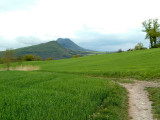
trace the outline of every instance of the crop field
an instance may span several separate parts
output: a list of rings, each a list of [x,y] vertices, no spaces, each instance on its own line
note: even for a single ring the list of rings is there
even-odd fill
[[[118,85],[118,84],[107,79],[89,78],[84,76],[65,74],[56,73],[48,72],[42,72],[34,71],[30,72],[10,71],[1,71],[0,74],[0,107],[0,119],[3,120],[78,120],[97,119],[116,120],[127,120],[127,105],[125,104],[127,101],[126,94],[126,90]],[[101,115],[97,114],[97,109],[100,109]],[[109,109],[103,109],[103,107],[107,108]],[[101,106],[101,108],[98,107]]]
[[[24,63],[25,64],[39,65],[40,66],[42,71],[48,71],[66,73],[82,74],[94,76],[114,77],[120,78],[119,77],[142,79],[150,80],[160,78],[160,57],[159,52],[160,54],[160,50],[159,48],[157,49],[143,50],[126,52],[120,53],[107,54],[101,55],[97,55],[84,57],[61,60],[45,61],[40,62]]]
[[[25,72],[19,71],[0,71],[0,107],[0,119],[4,120],[8,119],[15,120],[24,120],[28,119],[37,120],[88,120],[86,119],[95,120],[128,120],[127,105],[127,94],[126,90],[117,83],[111,80],[111,78],[117,79],[122,82],[133,82],[128,80],[123,80],[123,78],[129,78],[143,80],[154,80],[160,78],[160,54],[160,49],[151,49],[149,50],[132,51],[128,52],[118,53],[90,56],[68,59],[60,60],[32,62],[23,62],[23,65],[27,65],[40,66],[40,70],[36,71]],[[154,102],[154,112],[159,115],[159,105],[160,101],[159,96],[160,92],[160,88],[153,89],[149,88],[150,97]],[[17,63],[15,63],[11,66],[13,67],[17,66]],[[0,65],[1,69],[5,65]]]
[[[160,88],[149,88],[147,89],[150,94],[150,100],[153,101],[153,105],[152,103],[153,109],[154,117],[158,119],[159,120],[160,118]]]

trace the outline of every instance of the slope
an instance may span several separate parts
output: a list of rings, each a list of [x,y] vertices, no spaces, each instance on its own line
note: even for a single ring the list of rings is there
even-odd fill
[[[74,55],[78,53],[77,52],[72,50],[70,50],[66,48],[65,48],[60,45],[55,41],[49,41],[51,42],[44,43],[37,45],[27,47],[21,48],[15,50],[16,56],[20,55],[31,54],[37,55],[43,58],[44,59],[49,57],[53,57],[53,59],[59,59],[70,58]]]
[[[32,64],[37,64],[41,66],[42,69],[47,71],[64,72],[72,73],[85,74],[97,76],[101,76],[118,77],[125,77],[141,79],[149,79],[160,78],[160,63],[159,58],[160,60],[159,52],[160,54],[160,49],[158,48],[156,49],[144,50],[127,52],[119,53],[115,53],[102,55],[88,56],[74,59],[62,60],[55,61],[51,62],[42,62],[34,63]]]
[[[79,51],[91,51],[86,49],[85,49],[79,46],[69,39],[67,38],[62,39],[64,38],[58,38],[56,42],[57,42],[62,46],[69,49]]]

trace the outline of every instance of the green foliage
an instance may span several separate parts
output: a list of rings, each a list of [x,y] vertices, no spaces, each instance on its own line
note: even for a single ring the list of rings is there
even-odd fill
[[[34,61],[42,61],[43,59],[39,56],[34,55]]]
[[[134,50],[141,50],[146,49],[142,43],[138,43],[135,47]]]
[[[159,42],[157,40],[160,36],[160,28],[159,30],[160,24],[158,23],[158,19],[152,19],[154,20],[150,19],[148,20],[143,22],[142,24],[145,29],[141,31],[146,32],[146,36],[145,39],[149,39],[150,41],[150,47],[153,48],[158,47],[159,45],[157,47],[157,42]]]
[[[123,52],[122,49],[120,49],[116,52],[120,53]]]
[[[127,120],[126,113],[127,109],[126,104],[126,93],[125,89],[110,80],[106,79],[90,78],[78,75],[62,74],[47,72],[28,72],[11,71],[7,72],[0,72],[0,79],[0,92],[1,90],[0,99],[0,119],[3,120],[87,120],[89,117],[91,115],[97,111],[98,107],[102,105],[108,109],[102,116],[109,116],[110,120]],[[118,110],[120,112],[117,114]]]
[[[46,57],[46,61],[53,60],[53,58],[51,57],[47,58]]]
[[[147,88],[148,91],[150,95],[149,96],[150,100],[154,102],[152,105],[154,114],[154,117],[158,119],[159,120],[160,120],[160,88]]]
[[[14,59],[14,50],[12,49],[7,49],[7,50],[3,52],[3,58],[2,59],[5,64],[6,64],[7,70],[9,70],[12,62]]]
[[[135,49],[129,49],[126,51],[133,51]]]
[[[32,55],[25,55],[23,59],[25,60],[23,61],[42,61],[42,58],[40,56]]]
[[[15,50],[16,54],[16,56],[23,55],[21,56],[25,56],[26,54],[39,56],[43,59],[50,58],[48,57],[53,56],[54,59],[59,59],[70,58],[74,55],[79,53],[78,51],[74,51],[63,47],[60,45],[55,41],[51,41],[51,42],[39,44],[40,45],[29,46],[31,47],[20,48]],[[84,54],[86,54],[85,52]]]
[[[23,59],[25,60],[23,61],[34,61],[34,55],[25,55]]]
[[[21,65],[23,61],[23,56],[19,55],[17,58],[17,63],[18,61],[19,65]]]
[[[3,59],[0,55],[0,64],[3,64]]]
[[[72,58],[78,58],[79,56],[80,55],[76,55],[72,56]]]

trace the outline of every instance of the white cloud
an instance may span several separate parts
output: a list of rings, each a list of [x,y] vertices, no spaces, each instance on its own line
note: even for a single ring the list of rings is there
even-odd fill
[[[96,37],[96,32],[97,33],[106,34],[106,35],[110,34],[119,35],[116,39],[121,41],[126,38],[132,37],[131,33],[135,34],[131,29],[141,29],[142,27],[141,22],[147,19],[152,18],[160,18],[159,9],[159,0],[136,0],[132,1],[128,0],[32,0],[24,0],[23,2],[20,0],[0,0],[0,6],[6,5],[6,8],[0,8],[0,36],[4,37],[6,42],[14,41],[21,36],[26,38],[30,36],[35,37],[39,39],[39,43],[42,41],[47,41],[55,39],[59,37],[72,38],[79,43],[85,42],[84,40],[88,41],[93,42]],[[93,31],[95,34],[87,35],[89,33],[85,30]],[[83,34],[79,33],[84,37],[82,37],[76,34],[80,31],[84,31]],[[137,36],[136,39],[140,38],[142,41],[142,36]],[[85,37],[86,35],[86,39],[80,39]],[[142,31],[137,31],[137,33]],[[123,34],[121,36],[118,34]],[[35,38],[36,43],[38,43],[36,40]],[[109,47],[106,49],[110,49]]]

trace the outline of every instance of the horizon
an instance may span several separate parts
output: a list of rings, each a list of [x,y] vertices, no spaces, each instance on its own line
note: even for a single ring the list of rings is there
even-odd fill
[[[115,0],[111,1],[107,0],[67,0],[69,1],[61,0],[23,0],[25,1],[17,0],[0,0],[0,15],[1,19],[0,26],[0,39],[1,43],[0,46],[0,50],[4,50],[10,48],[14,49],[38,44],[47,42],[61,38],[69,38],[78,45],[86,49],[89,49],[97,51],[116,51],[119,49],[126,50],[134,47],[139,42],[143,43],[145,47],[149,48],[149,40],[145,40],[145,33],[142,32],[142,22],[149,19],[160,18],[160,15],[158,14],[159,0],[143,0],[139,1]],[[152,6],[151,3],[158,3]]]

